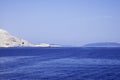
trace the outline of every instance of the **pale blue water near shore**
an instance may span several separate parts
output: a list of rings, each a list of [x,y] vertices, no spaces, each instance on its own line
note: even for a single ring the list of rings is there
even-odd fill
[[[0,80],[120,80],[120,48],[0,48]]]

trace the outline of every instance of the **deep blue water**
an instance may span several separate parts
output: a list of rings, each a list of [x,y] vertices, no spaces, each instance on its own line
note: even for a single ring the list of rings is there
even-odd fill
[[[120,80],[120,48],[82,48],[76,47],[78,48],[0,48],[0,80]]]

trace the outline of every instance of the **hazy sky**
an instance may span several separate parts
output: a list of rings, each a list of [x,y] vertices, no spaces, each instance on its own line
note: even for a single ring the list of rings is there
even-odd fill
[[[120,42],[120,0],[0,0],[0,28],[7,30],[7,31],[16,36],[27,40],[32,43],[50,43],[70,45],[81,45],[86,43],[97,42]]]

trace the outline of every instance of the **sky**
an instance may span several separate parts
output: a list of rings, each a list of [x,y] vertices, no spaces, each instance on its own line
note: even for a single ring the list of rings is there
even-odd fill
[[[83,45],[88,43],[99,42],[120,42],[120,0],[0,0],[0,28],[6,30],[13,35],[23,39],[27,40],[32,43],[36,44],[43,43],[57,44],[78,46]]]

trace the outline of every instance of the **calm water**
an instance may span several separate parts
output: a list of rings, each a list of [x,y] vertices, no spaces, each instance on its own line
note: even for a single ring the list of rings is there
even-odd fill
[[[120,80],[120,48],[4,48],[0,48],[0,80]]]

